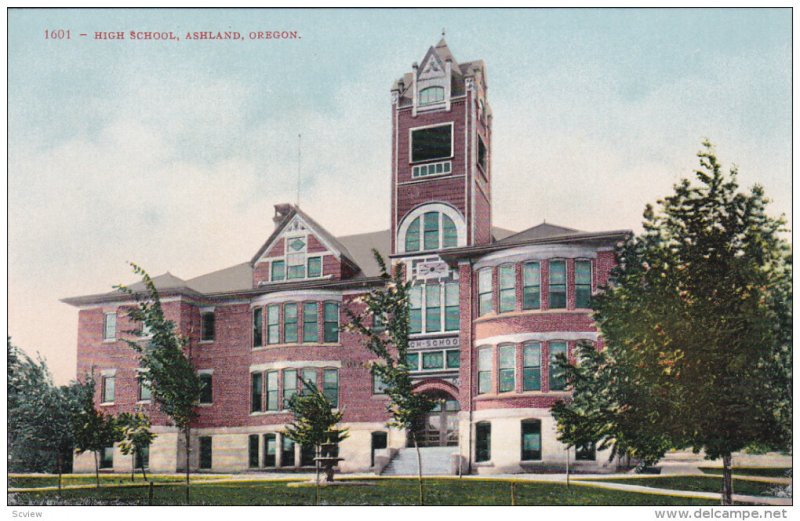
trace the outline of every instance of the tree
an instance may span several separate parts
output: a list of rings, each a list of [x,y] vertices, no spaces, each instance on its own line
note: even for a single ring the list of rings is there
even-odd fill
[[[117,425],[122,439],[119,445],[122,454],[132,456],[131,480],[134,481],[134,476],[137,458],[140,462],[140,468],[144,480],[147,480],[142,454],[144,450],[148,450],[156,435],[150,431],[150,421],[146,414],[140,411],[132,413],[125,412],[119,415],[117,419]]]
[[[318,387],[300,377],[300,381],[304,387],[304,392],[292,396],[289,401],[288,408],[293,413],[295,420],[287,426],[283,434],[302,446],[314,447],[316,457],[322,456],[322,445],[326,443],[338,443],[348,437],[348,429],[337,428],[344,415],[343,411],[335,410],[331,402]],[[316,498],[319,502],[319,479],[320,461],[316,460]],[[327,481],[332,481],[332,471],[327,477]]]
[[[100,488],[99,471],[99,456],[107,447],[111,447],[119,439],[119,435],[114,418],[97,410],[94,405],[94,393],[95,385],[93,377],[89,375],[86,379],[86,390],[81,397],[81,406],[78,412],[72,419],[72,427],[75,437],[75,447],[78,453],[92,452],[94,456],[96,479],[96,487]]]
[[[607,437],[616,437],[624,444],[651,457],[668,449],[689,447],[711,459],[723,458],[723,504],[732,504],[731,454],[754,445],[786,450],[791,444],[791,323],[792,279],[790,246],[780,236],[785,231],[783,219],[766,215],[767,199],[761,186],[740,193],[735,167],[724,173],[709,142],[704,142],[695,184],[686,179],[675,186],[674,193],[658,202],[658,211],[648,204],[644,213],[644,233],[625,242],[619,249],[610,287],[594,300],[595,318],[608,350],[593,370],[610,383],[607,394],[594,399],[576,379],[573,404],[560,406],[559,427],[567,438],[576,437],[575,428],[588,438],[598,437],[596,422],[588,420],[582,405],[613,410]],[[645,445],[650,435],[657,435],[650,448]],[[579,427],[578,416],[591,427]]]
[[[424,495],[421,456],[414,426],[419,417],[431,410],[434,404],[427,396],[414,392],[407,362],[407,357],[409,342],[409,291],[412,283],[405,281],[405,274],[400,265],[395,267],[391,276],[384,260],[378,251],[373,249],[373,254],[381,270],[381,278],[386,282],[385,286],[373,290],[356,302],[364,305],[364,311],[358,314],[347,308],[349,322],[346,326],[347,330],[360,335],[366,348],[379,357],[380,361],[371,365],[371,374],[382,381],[388,398],[387,411],[392,416],[388,426],[409,431],[417,455],[420,504],[424,504]],[[373,327],[376,320],[385,326],[384,330]]]
[[[196,408],[200,398],[201,382],[192,364],[188,338],[178,333],[174,322],[166,318],[161,303],[159,294],[151,278],[144,269],[134,263],[130,263],[135,274],[141,276],[145,287],[144,299],[126,286],[115,286],[118,290],[136,298],[137,306],[129,312],[129,317],[135,322],[143,324],[151,334],[150,340],[125,340],[139,355],[141,366],[146,374],[152,393],[152,398],[161,410],[184,435],[185,451],[186,502],[189,503],[190,485],[190,461],[191,425],[197,415]]]

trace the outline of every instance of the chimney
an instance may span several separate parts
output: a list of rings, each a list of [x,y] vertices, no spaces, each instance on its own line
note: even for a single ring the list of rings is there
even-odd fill
[[[412,79],[412,89],[411,93],[412,99],[412,117],[416,117],[417,105],[417,87],[418,65],[416,61],[412,65],[413,72]]]
[[[288,203],[274,205],[275,215],[274,213],[273,221],[276,226],[280,224],[292,210],[292,205]]]

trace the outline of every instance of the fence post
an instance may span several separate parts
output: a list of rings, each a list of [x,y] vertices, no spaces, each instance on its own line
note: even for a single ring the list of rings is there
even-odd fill
[[[150,480],[149,484],[148,497],[148,505],[151,506],[153,505],[154,487],[154,482]]]

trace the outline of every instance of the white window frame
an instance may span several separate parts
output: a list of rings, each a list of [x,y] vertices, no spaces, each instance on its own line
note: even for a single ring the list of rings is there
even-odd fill
[[[272,257],[268,258],[269,262],[269,270],[268,277],[270,282],[289,282],[303,280],[313,280],[325,278],[324,271],[324,258],[326,254],[323,252],[308,253],[309,238],[310,232],[301,232],[299,233],[293,233],[283,236],[284,244],[284,252],[282,256]],[[289,278],[289,255],[303,255],[304,277],[300,278]],[[312,258],[320,258],[320,276],[310,277],[308,271],[308,261]],[[273,271],[272,266],[275,261],[282,261],[284,266],[284,276],[282,280],[272,280]],[[290,253],[289,246],[289,242],[298,238],[303,240],[305,244],[303,252]]]
[[[454,158],[454,122],[450,122],[438,123],[410,128],[408,129],[408,164],[422,164],[430,162],[437,162]],[[422,161],[413,161],[413,132],[419,130],[431,128],[447,126],[448,124],[451,128],[450,133],[451,133],[450,154],[451,155]],[[424,105],[427,106],[431,106],[434,104]]]
[[[464,219],[460,212],[451,206],[440,203],[424,204],[416,208],[407,214],[402,220],[397,233],[397,247],[398,253],[430,254],[432,252],[444,249],[443,246],[444,231],[442,214],[447,215],[455,224],[457,236],[456,244],[455,248],[466,246],[466,224]],[[439,212],[439,240],[440,248],[437,250],[424,250],[424,221],[423,215],[429,212]],[[405,241],[410,225],[417,217],[421,217],[420,224],[420,250],[412,252],[407,252]]]
[[[103,325],[103,329],[102,334],[104,342],[111,342],[116,341],[117,333],[117,312],[116,311],[112,312],[104,312]],[[114,335],[111,337],[107,337],[107,322],[109,316],[114,316]]]

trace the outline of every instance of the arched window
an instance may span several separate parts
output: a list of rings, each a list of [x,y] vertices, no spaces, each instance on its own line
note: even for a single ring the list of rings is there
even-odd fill
[[[405,252],[412,252],[426,250],[433,250],[456,247],[458,242],[458,233],[454,221],[446,214],[434,211],[430,211],[413,219],[406,232],[405,241]]]
[[[421,90],[419,94],[419,104],[424,105],[436,103],[440,102],[444,100],[444,88],[439,86],[433,86]]]

